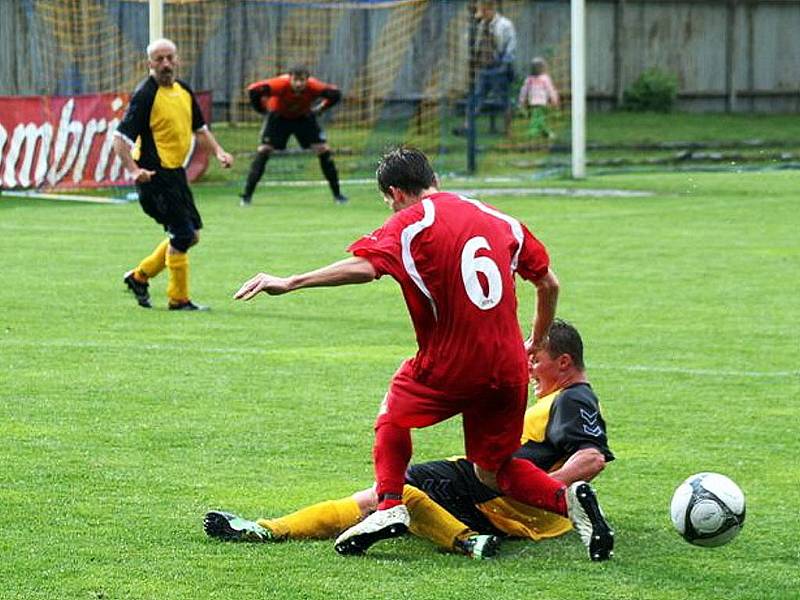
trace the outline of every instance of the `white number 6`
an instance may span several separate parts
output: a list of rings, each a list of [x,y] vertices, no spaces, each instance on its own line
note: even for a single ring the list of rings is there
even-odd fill
[[[503,291],[502,278],[497,264],[490,258],[486,256],[476,257],[476,253],[482,249],[491,250],[490,246],[485,238],[481,236],[476,236],[467,241],[462,251],[461,258],[461,273],[466,292],[470,300],[481,310],[489,310],[500,302]],[[488,283],[488,293],[485,293],[478,278],[478,273],[483,273]]]

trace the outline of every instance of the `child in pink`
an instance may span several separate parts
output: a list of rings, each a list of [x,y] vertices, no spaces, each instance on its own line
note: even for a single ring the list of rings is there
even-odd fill
[[[532,60],[531,67],[531,73],[525,80],[520,90],[518,101],[520,108],[524,108],[529,112],[531,121],[529,131],[533,137],[541,136],[553,139],[554,134],[547,124],[547,115],[550,107],[557,108],[560,102],[558,93],[550,77],[547,73],[547,63],[543,58],[537,57]]]

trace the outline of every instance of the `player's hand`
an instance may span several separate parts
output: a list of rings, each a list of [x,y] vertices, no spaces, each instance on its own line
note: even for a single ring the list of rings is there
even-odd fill
[[[155,174],[155,171],[140,168],[133,173],[133,177],[135,182],[140,184],[149,182]]]
[[[539,350],[543,349],[547,342],[547,338],[542,339],[538,340],[534,340],[532,335],[525,340],[524,345],[526,351],[529,356],[534,356]]]
[[[230,168],[234,161],[233,156],[221,149],[216,153],[216,158],[220,163],[223,168]]]
[[[261,292],[265,292],[270,295],[280,295],[290,291],[289,283],[289,279],[277,277],[264,273],[259,273],[243,284],[234,296],[234,299],[241,300],[249,300]]]

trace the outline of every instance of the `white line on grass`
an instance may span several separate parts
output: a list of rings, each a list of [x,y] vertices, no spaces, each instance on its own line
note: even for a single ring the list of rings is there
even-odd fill
[[[479,198],[483,196],[525,196],[529,195],[542,196],[594,197],[649,197],[654,195],[652,192],[614,189],[593,189],[571,188],[497,188],[479,189],[451,190],[455,193],[470,197],[475,196]]]
[[[672,367],[641,365],[627,365],[619,366],[597,365],[589,365],[587,368],[591,370],[617,370],[639,372],[646,372],[680,374],[695,376],[730,377],[763,378],[792,378],[796,377],[800,378],[800,371],[743,371],[719,369],[695,369],[679,367]]]
[[[49,232],[53,231],[53,225],[20,225],[0,224],[0,231]],[[263,238],[292,238],[309,237],[309,231],[270,231],[264,234],[258,233],[251,234]],[[71,227],[58,225],[58,233],[90,234],[97,233],[97,228],[89,227]],[[314,237],[331,236],[336,237],[343,236],[348,239],[346,235],[341,228],[329,230],[327,229],[314,229]],[[115,230],[105,230],[103,234],[105,237],[112,236],[129,236],[130,233],[121,229]],[[206,234],[206,240],[214,236],[214,233]],[[351,234],[353,237],[361,235],[361,232],[356,232]],[[241,237],[243,235],[240,231],[237,236]]]
[[[563,188],[522,187],[510,188],[493,188],[445,189],[450,192],[470,196],[492,196],[509,195],[514,196],[525,195],[548,196],[592,197],[651,197],[655,193],[648,191],[627,190],[617,189]],[[289,188],[322,187],[327,186],[327,182],[323,180],[305,180],[277,181],[271,180],[259,184],[259,186]],[[525,180],[517,178],[495,178],[471,179],[458,178],[460,182],[477,183],[529,183]],[[353,178],[339,181],[344,186],[375,185],[375,179],[367,179]]]
[[[14,190],[4,190],[1,196],[20,198],[26,198],[52,200],[72,202],[80,202],[100,204],[127,204],[128,200],[113,197],[95,196],[65,193],[50,193],[40,192],[33,190],[18,191]]]
[[[348,346],[344,349],[340,347],[335,349],[340,353],[336,358],[330,346],[269,349],[265,348],[195,347],[191,350],[198,353],[235,356],[245,354],[263,356],[315,355],[338,360],[342,353],[360,356],[369,355],[371,350],[379,349],[383,350],[390,349],[396,350],[400,354],[408,353],[411,349],[394,345],[372,345],[368,346]],[[800,378],[800,371],[741,371],[729,369],[701,369],[648,365],[619,365],[589,364],[588,370],[607,370],[658,373],[680,374],[698,377],[790,378]],[[127,349],[131,344],[103,342],[64,340],[52,340],[35,342],[23,340],[0,340],[0,346],[50,347],[54,348]],[[152,344],[136,344],[136,349],[160,351],[170,351],[175,345]]]

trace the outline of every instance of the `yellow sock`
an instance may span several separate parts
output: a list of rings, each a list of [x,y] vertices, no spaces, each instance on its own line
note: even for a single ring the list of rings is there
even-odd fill
[[[403,489],[403,501],[409,510],[410,518],[410,530],[412,534],[428,539],[440,547],[450,551],[454,550],[454,542],[458,539],[463,539],[474,533],[461,522],[416,487],[406,484]]]
[[[166,265],[169,271],[169,278],[167,288],[167,295],[170,305],[178,304],[189,300],[189,261],[187,253],[167,252],[166,257]]]
[[[154,250],[151,254],[142,260],[134,272],[134,277],[142,283],[146,283],[148,279],[156,276],[166,267],[166,258],[167,248],[169,244],[169,239],[164,239]]]
[[[333,537],[361,520],[361,511],[356,501],[351,496],[337,500],[321,502],[276,519],[258,519],[258,524],[269,529],[280,539],[327,539]]]

